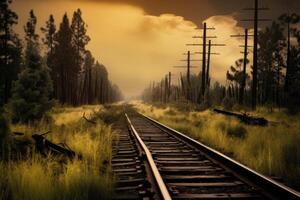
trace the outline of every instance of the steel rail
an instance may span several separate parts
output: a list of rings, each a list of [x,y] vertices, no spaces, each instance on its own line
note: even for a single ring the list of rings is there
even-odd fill
[[[151,153],[140,137],[139,135],[133,126],[127,114],[125,113],[126,118],[130,128],[140,145],[143,149],[145,153],[151,169],[156,181],[162,197],[163,197],[164,200],[170,200],[172,199],[165,184],[157,167],[154,161]]]
[[[225,155],[189,137],[184,134],[165,125],[141,113],[138,113],[142,116],[147,119],[151,122],[155,124],[163,130],[170,133],[202,151],[210,157],[216,160],[246,179],[261,188],[269,194],[276,199],[287,199],[291,200],[296,199],[300,199],[300,193],[287,186],[284,185],[268,177],[257,172]]]

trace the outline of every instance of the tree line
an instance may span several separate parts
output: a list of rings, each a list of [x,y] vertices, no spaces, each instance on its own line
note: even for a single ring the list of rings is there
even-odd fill
[[[300,104],[300,30],[296,28],[300,18],[297,14],[284,14],[263,29],[258,32],[258,75],[257,73],[258,86],[256,99],[259,105],[271,107],[286,107],[296,111]],[[230,67],[226,74],[226,84],[222,84],[218,82],[211,84],[206,84],[205,94],[201,96],[202,78],[203,80],[202,72],[195,75],[181,75],[177,80],[167,74],[161,81],[151,83],[144,91],[142,95],[143,100],[150,102],[160,102],[164,103],[173,102],[189,102],[201,105],[205,107],[218,105],[222,105],[229,109],[236,105],[251,107],[252,92],[252,77],[244,67],[251,63],[248,59],[240,58]],[[205,71],[204,78],[210,83],[210,76]],[[248,69],[252,70],[252,66]]]
[[[86,104],[102,104],[115,102],[121,99],[122,95],[118,87],[109,80],[106,67],[95,59],[92,54],[86,47],[91,38],[87,35],[87,26],[82,17],[82,13],[80,9],[76,10],[73,14],[72,20],[70,21],[67,14],[64,15],[58,29],[57,29],[53,15],[50,15],[48,20],[41,29],[43,34],[41,38],[37,31],[37,18],[32,9],[29,13],[29,17],[24,27],[25,37],[25,43],[21,40],[19,35],[15,33],[13,28],[18,22],[18,17],[16,13],[10,9],[11,0],[5,0],[0,2],[0,64],[1,68],[0,79],[0,107],[6,106],[11,113],[14,120],[25,122],[36,119],[41,118],[45,112],[51,108],[56,100],[59,104],[65,104],[75,106]]]

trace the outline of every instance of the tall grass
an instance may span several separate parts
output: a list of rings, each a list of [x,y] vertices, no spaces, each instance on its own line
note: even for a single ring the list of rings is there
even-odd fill
[[[265,117],[272,122],[270,126],[264,127],[243,125],[241,122],[234,118],[216,114],[209,110],[201,112],[185,111],[180,110],[175,107],[155,107],[151,105],[138,103],[134,106],[140,111],[155,118],[161,122],[198,140],[205,144],[214,148],[230,156],[253,169],[269,176],[275,176],[283,178],[285,183],[298,189],[300,188],[300,132],[300,115],[289,116],[284,110],[274,110],[271,112],[264,108],[259,108],[257,112],[250,113]]]
[[[102,107],[90,106],[85,106],[78,108],[55,108],[50,114],[51,118],[44,119],[32,125],[23,125],[19,124],[10,126],[13,131],[24,132],[26,136],[16,136],[15,141],[26,141],[30,142],[32,133],[43,133],[49,130],[53,131],[46,137],[50,140],[56,143],[64,143],[77,153],[82,155],[83,159],[77,159],[62,162],[62,160],[51,155],[43,157],[37,153],[30,154],[26,158],[19,160],[11,160],[7,162],[0,162],[0,199],[33,200],[65,200],[74,199],[78,200],[83,199],[110,199],[112,193],[113,181],[110,167],[112,150],[112,142],[114,135],[110,127],[99,121],[94,125],[87,122],[82,118],[84,111],[88,116],[95,111],[101,111]]]

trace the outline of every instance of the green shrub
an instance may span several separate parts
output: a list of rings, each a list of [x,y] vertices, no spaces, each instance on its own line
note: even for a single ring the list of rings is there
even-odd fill
[[[168,109],[168,110],[164,112],[164,114],[169,115],[176,115],[176,111],[172,109]]]
[[[115,106],[104,106],[105,109],[99,112],[93,114],[93,120],[95,120],[99,119],[105,123],[106,124],[111,124],[115,122],[119,121],[119,120],[123,114],[122,109],[119,108],[121,107]]]
[[[53,101],[49,99],[51,97],[53,88],[48,67],[43,63],[42,57],[40,53],[41,50],[39,46],[38,37],[35,32],[36,24],[36,18],[32,10],[30,12],[30,17],[27,23],[25,28],[26,38],[27,43],[25,52],[24,69],[19,73],[17,81],[14,83],[12,91],[12,97],[10,101],[10,107],[13,121],[25,123],[41,119],[47,111],[49,111],[53,105]]]
[[[222,100],[222,106],[227,110],[232,110],[232,109],[234,105],[234,101],[230,98],[227,96]]]
[[[164,115],[164,110],[154,107],[153,112],[149,112],[146,104],[139,104],[135,106],[145,114],[152,117],[165,124],[215,149],[220,151],[253,169],[268,176],[274,176],[281,177],[286,185],[296,188],[300,188],[300,182],[299,178],[300,174],[300,150],[299,146],[300,142],[300,136],[299,132],[300,126],[300,114],[292,115],[285,109],[274,108],[271,113],[267,107],[258,107],[256,111],[248,112],[254,116],[263,116],[271,122],[269,126],[264,127],[258,126],[250,126],[244,125],[238,120],[234,118],[216,114],[210,111],[200,112],[182,112],[171,106],[177,113],[175,116]],[[243,111],[248,111],[248,109],[242,108]],[[202,122],[202,126],[198,125]],[[182,120],[184,117],[186,120]]]
[[[9,199],[44,200],[53,200],[60,199],[64,200],[71,199],[81,200],[86,199],[109,199],[112,194],[113,182],[113,177],[111,172],[112,142],[114,136],[110,127],[100,123],[93,125],[85,121],[82,117],[83,113],[92,113],[97,107],[86,107],[58,109],[50,113],[54,120],[39,120],[34,125],[30,124],[22,124],[20,123],[11,125],[11,130],[19,132],[24,132],[26,136],[17,136],[12,142],[16,139],[24,141],[26,137],[30,138],[32,133],[42,133],[49,129],[53,131],[45,137],[55,143],[66,143],[70,148],[83,157],[82,159],[75,158],[74,160],[62,162],[61,158],[50,155],[46,157],[42,156],[34,151],[30,151],[29,155],[19,160],[10,159],[9,162],[4,161],[0,161],[0,200]],[[72,115],[76,115],[70,121],[67,117]]]
[[[9,126],[6,119],[3,115],[3,111],[0,115],[0,143],[1,143],[8,137],[9,133]]]
[[[227,128],[227,132],[225,132],[229,135],[228,136],[240,138],[245,138],[247,134],[247,130],[241,125],[238,125],[234,126],[230,126]]]
[[[1,112],[0,117],[0,159],[7,159],[8,157],[10,145],[10,140],[9,136],[10,132],[10,128],[8,123],[6,119],[3,115],[3,112]]]

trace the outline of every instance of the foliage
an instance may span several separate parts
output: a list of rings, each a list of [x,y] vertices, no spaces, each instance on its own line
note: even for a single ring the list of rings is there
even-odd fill
[[[0,160],[3,159],[7,159],[9,155],[10,147],[10,128],[7,120],[3,114],[4,112],[1,108],[0,110],[0,145]]]
[[[228,135],[228,136],[240,138],[245,138],[247,133],[247,131],[242,125],[238,125],[233,127],[228,127],[226,132]]]
[[[53,15],[50,15],[48,20],[46,23],[45,27],[42,27],[41,30],[44,34],[44,38],[42,38],[43,43],[46,47],[46,54],[47,64],[48,68],[52,71],[50,71],[51,78],[53,82],[53,97],[57,97],[57,92],[59,87],[57,84],[57,75],[55,72],[56,68],[55,70],[54,61],[55,61],[54,57],[55,39],[56,28],[55,21]]]
[[[84,71],[83,84],[81,95],[82,99],[81,102],[85,104],[92,104],[94,101],[93,96],[94,96],[92,88],[92,68],[93,68],[95,64],[95,60],[92,56],[91,52],[87,50],[86,54],[83,67]]]
[[[18,80],[14,84],[12,97],[10,101],[10,105],[12,116],[14,122],[21,122],[25,123],[39,119],[41,119],[46,112],[50,109],[53,103],[50,99],[50,97],[52,90],[52,83],[49,74],[48,68],[43,65],[41,57],[39,53],[39,49],[37,40],[38,36],[35,32],[36,20],[33,11],[31,11],[29,20],[25,28],[26,32],[27,45],[25,55],[25,66],[26,66],[18,76]]]
[[[284,14],[280,16],[278,20],[273,21],[270,25],[259,30],[258,38],[257,79],[257,92],[255,92],[257,96],[252,98],[253,93],[252,86],[252,81],[246,72],[250,70],[245,69],[245,65],[250,63],[249,59],[244,62],[244,58],[237,60],[234,67],[232,65],[226,74],[227,82],[223,85],[216,83],[212,87],[208,87],[204,96],[201,93],[202,88],[201,84],[202,80],[201,72],[197,75],[192,75],[180,76],[179,84],[175,84],[168,86],[165,81],[165,77],[160,81],[152,83],[143,91],[142,100],[148,103],[196,103],[204,108],[222,105],[229,109],[239,106],[246,107],[250,107],[253,99],[257,99],[258,105],[266,106],[271,108],[284,106],[292,111],[297,111],[300,106],[299,80],[300,61],[300,34],[298,26],[300,18],[295,12],[291,14]],[[292,37],[296,38],[296,42],[291,41]],[[285,32],[287,29],[287,35]]]
[[[86,51],[85,47],[88,43],[90,40],[90,38],[87,34],[86,36],[87,31],[86,29],[86,25],[83,19],[82,18],[82,13],[80,9],[77,9],[73,14],[72,22],[70,27],[72,31],[72,44],[76,50],[76,57],[75,55],[76,64],[79,70],[81,67],[82,62],[83,62]]]
[[[48,21],[46,23],[45,27],[42,27],[41,30],[45,35],[45,38],[42,39],[43,42],[47,47],[50,51],[49,53],[51,54],[54,48],[54,36],[56,32],[56,28],[55,21],[53,15],[50,15]]]
[[[273,22],[271,26],[265,28],[265,30],[260,31],[259,44],[260,45],[259,52],[260,55],[258,60],[259,66],[258,70],[259,86],[259,90],[261,94],[259,98],[260,102],[268,103],[269,104],[273,102],[277,103],[279,106],[279,96],[282,92],[281,88],[282,78],[283,58],[282,55],[285,45],[284,41],[283,28],[277,22]]]
[[[30,10],[29,15],[30,15],[26,24],[24,27],[25,35],[25,40],[26,38],[27,42],[30,42],[37,41],[38,37],[38,35],[36,33],[36,29],[37,19],[35,15],[33,10]]]
[[[241,87],[244,77],[245,79],[243,72],[243,66],[244,60],[242,59],[240,59],[235,62],[235,66],[231,66],[229,72],[228,70],[226,75],[228,80],[231,81],[232,81],[239,85],[239,87]],[[246,63],[249,63],[249,60],[247,60]],[[248,76],[246,73],[246,77]]]
[[[111,124],[119,121],[119,120],[122,116],[124,113],[122,109],[120,109],[120,106],[116,105],[106,105],[104,108],[106,109],[101,112],[96,113],[93,117],[95,119],[99,119],[106,124]]]
[[[57,107],[51,111],[50,115],[53,120],[41,120],[35,125],[16,124],[11,126],[13,131],[24,132],[26,136],[16,136],[15,141],[26,140],[30,137],[32,133],[41,133],[49,130],[53,131],[46,137],[50,140],[56,143],[65,143],[76,152],[84,155],[82,160],[76,159],[64,163],[57,157],[50,155],[43,157],[36,153],[33,153],[25,159],[20,160],[0,161],[0,184],[1,190],[0,195],[0,199],[26,199],[31,200],[78,199],[110,199],[113,185],[113,181],[109,162],[110,163],[112,151],[112,141],[114,137],[110,127],[99,123],[93,127],[82,118],[83,113],[91,113],[95,110],[100,111],[104,108],[93,106],[85,106],[83,107],[73,108]]]
[[[74,76],[77,76],[79,69],[74,69],[75,63],[75,49],[71,43],[72,39],[72,32],[67,14],[65,14],[60,24],[59,29],[55,35],[55,42],[56,44],[54,49],[53,58],[54,58],[53,71],[54,77],[57,77],[57,79],[53,79],[55,88],[57,87],[56,97],[60,103],[65,104],[65,103],[74,104],[74,90],[71,90],[76,83],[76,79],[74,79]]]
[[[105,103],[114,102],[120,100],[122,96],[118,88],[111,84],[108,78],[108,73],[105,67],[96,60],[90,51],[86,50],[86,46],[90,40],[86,33],[87,33],[86,25],[82,18],[82,13],[79,8],[73,15],[72,21],[71,25],[67,15],[65,14],[59,28],[54,37],[54,44],[53,63],[51,63],[52,77],[54,84],[54,94],[59,103],[73,105],[84,104]]]
[[[271,125],[264,127],[243,125],[237,119],[213,113],[212,111],[197,112],[193,111],[187,112],[183,112],[179,110],[174,106],[162,108],[139,103],[136,103],[135,106],[139,111],[158,120],[163,123],[197,140],[230,156],[253,169],[269,176],[282,177],[287,184],[294,187],[299,188],[300,183],[298,178],[300,174],[299,168],[300,156],[298,149],[300,140],[300,135],[298,134],[300,117],[299,115],[289,116],[285,110],[274,110],[271,112],[265,108],[260,108],[255,112],[249,114],[254,115],[262,116],[271,121]]]
[[[20,69],[22,49],[22,45],[20,40],[18,36],[14,33],[13,28],[17,23],[18,16],[15,12],[10,9],[10,5],[11,1],[9,0],[2,0],[0,3],[0,71],[1,69],[0,78],[0,106],[8,102],[8,100],[11,96],[11,90],[13,81],[17,79],[17,74]]]
[[[18,21],[18,15],[10,9],[11,0],[5,0],[0,3],[0,68],[1,72],[0,77],[0,106],[6,104],[12,96],[12,92],[13,82],[20,77],[30,74],[27,69],[27,74],[23,72],[25,68],[32,64],[31,62],[40,62],[37,60],[46,60],[47,67],[51,70],[43,70],[43,73],[50,73],[52,83],[53,87],[52,91],[46,91],[51,97],[56,99],[59,103],[71,105],[78,105],[100,103],[109,103],[121,100],[123,97],[118,87],[109,81],[107,71],[104,66],[94,59],[91,53],[86,48],[91,38],[87,35],[87,26],[82,16],[82,12],[78,8],[73,14],[71,24],[66,13],[64,16],[57,31],[54,16],[51,14],[45,24],[41,29],[43,34],[42,41],[46,48],[45,56],[40,55],[39,51],[43,52],[38,44],[39,36],[36,31],[37,19],[33,10],[30,11],[28,20],[24,27],[25,32],[26,48],[24,58],[22,56],[22,43],[18,36],[13,32],[13,27]],[[30,56],[36,53],[36,47],[40,58],[33,60]],[[49,81],[48,75],[46,77],[45,82]],[[19,106],[25,102],[18,102]],[[38,78],[36,73],[33,78]],[[23,67],[23,58],[25,62]]]
[[[290,82],[287,84],[290,84],[291,89],[287,91],[287,106],[290,111],[294,113],[300,111],[300,102],[300,75],[300,30],[294,29],[293,34],[297,40],[298,45],[294,46],[292,46],[290,54],[291,54],[290,64],[291,66],[290,71],[291,73],[290,78]]]

